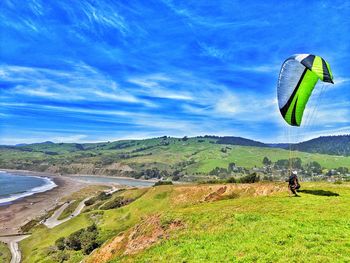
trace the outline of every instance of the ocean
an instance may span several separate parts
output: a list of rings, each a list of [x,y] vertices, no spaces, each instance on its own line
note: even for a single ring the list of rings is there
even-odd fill
[[[8,204],[18,199],[32,195],[38,193],[47,191],[57,186],[50,178],[17,174],[16,172],[10,172],[0,171],[0,205]]]

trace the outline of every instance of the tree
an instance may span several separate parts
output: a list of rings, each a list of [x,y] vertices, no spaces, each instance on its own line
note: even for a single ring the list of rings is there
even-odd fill
[[[261,162],[265,165],[271,165],[272,163],[272,162],[269,158],[265,156],[263,159],[263,162]]]
[[[339,172],[340,174],[344,174],[343,175],[348,173],[349,171],[350,170],[346,167],[339,167],[338,169],[337,167],[337,172]]]
[[[228,166],[228,171],[231,172],[235,170],[236,166],[236,164],[234,163],[229,163]]]
[[[244,176],[245,177],[240,178],[240,183],[254,183],[260,181],[260,177],[255,173],[252,173],[252,174]]]
[[[55,241],[55,243],[56,247],[60,250],[64,250],[65,248],[65,238],[63,237],[60,238]]]

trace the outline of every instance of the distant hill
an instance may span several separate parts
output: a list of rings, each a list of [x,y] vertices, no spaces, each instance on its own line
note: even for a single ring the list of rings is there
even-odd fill
[[[176,138],[164,136],[156,138],[139,140],[124,140],[112,142],[88,143],[55,143],[49,142],[30,144],[22,146],[10,146],[0,147],[0,169],[13,169],[28,170],[64,174],[86,174],[127,176],[137,178],[171,178],[189,181],[215,176],[234,168],[238,173],[261,166],[265,156],[273,163],[283,159],[287,160],[290,156],[289,150],[272,147],[266,144],[238,137],[225,137],[209,136]],[[314,161],[319,163],[323,167],[330,168],[346,167],[350,169],[350,157],[340,158],[334,155],[324,155],[299,152],[296,156],[301,159],[304,165]],[[331,146],[338,146],[334,143],[330,143],[327,149],[325,143],[320,142],[324,148],[314,148],[319,146],[316,140],[315,146],[307,148],[307,144],[300,144],[300,147],[305,146],[304,150],[324,151],[333,149],[332,154],[338,153]],[[344,146],[339,142],[339,147]]]
[[[225,144],[238,145],[245,146],[264,147],[269,147],[267,144],[249,139],[240,137],[228,136],[218,137],[220,136],[204,136],[204,138],[208,138],[215,139],[217,144]]]
[[[271,143],[266,145],[270,146],[269,147],[275,148],[288,149],[290,146],[290,144],[286,143]]]
[[[335,155],[350,156],[350,135],[343,135],[339,136],[325,136],[313,139],[293,145],[293,148],[300,151],[314,153],[319,153],[324,154]]]
[[[6,145],[0,145],[0,148],[14,149],[22,151],[33,152],[40,152],[52,155],[82,151],[109,150],[120,150],[125,148],[134,147],[141,145],[146,142],[146,148],[140,147],[133,150],[139,152],[158,146],[165,145],[172,141],[177,141],[181,142],[191,141],[208,142],[212,144],[234,145],[241,146],[263,147],[289,149],[290,144],[286,143],[270,143],[268,144],[246,138],[231,136],[224,136],[204,135],[206,136],[176,138],[164,136],[162,137],[143,140],[124,140],[111,142],[89,143],[54,143],[50,141],[30,144],[20,144],[12,146]],[[299,143],[291,145],[292,149],[304,152],[325,154],[334,155],[350,156],[350,135],[342,135],[338,136],[324,136]]]

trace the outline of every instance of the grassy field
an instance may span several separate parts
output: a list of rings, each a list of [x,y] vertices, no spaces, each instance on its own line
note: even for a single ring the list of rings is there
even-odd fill
[[[7,245],[5,243],[1,242],[0,242],[0,262],[5,263],[9,263],[11,259],[11,254],[9,250]]]
[[[88,144],[57,144],[49,143],[26,146],[14,149],[0,148],[0,168],[11,168],[53,172],[67,174],[77,173],[88,174],[120,175],[124,172],[127,177],[131,175],[124,171],[138,171],[154,168],[171,173],[178,169],[182,174],[192,177],[198,177],[205,176],[216,167],[227,168],[229,163],[234,163],[238,166],[247,168],[260,167],[265,156],[274,162],[280,159],[288,159],[291,153],[287,150],[277,148],[244,146],[221,144],[217,144],[215,139],[205,138],[190,138],[185,140],[174,138],[157,138],[153,139],[121,141],[108,143]],[[350,157],[320,154],[315,154],[293,151],[291,157],[299,157],[304,165],[312,161],[318,162],[325,168],[329,169],[341,167],[350,168]]]
[[[350,262],[350,211],[348,207],[350,200],[350,184],[314,183],[302,183],[303,191],[300,198],[289,197],[284,183],[260,183],[247,185],[232,184],[220,185],[194,185],[162,186],[145,189],[128,190],[115,194],[136,199],[133,203],[121,208],[106,210],[91,210],[53,229],[38,227],[32,231],[33,235],[21,242],[25,262],[53,262],[55,240],[94,223],[99,227],[99,238],[103,243],[101,247],[88,256],[84,256],[80,251],[65,251],[70,256],[65,262],[78,262],[83,259],[89,262],[227,262],[332,262]]]

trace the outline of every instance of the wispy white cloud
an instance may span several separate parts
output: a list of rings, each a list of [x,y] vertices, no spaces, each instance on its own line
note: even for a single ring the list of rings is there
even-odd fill
[[[126,90],[118,86],[116,82],[88,65],[81,63],[70,65],[72,68],[70,71],[66,70],[55,70],[43,68],[36,68],[4,65],[0,67],[0,75],[4,81],[13,83],[14,87],[9,92],[19,94],[56,100],[71,101],[116,101],[136,104],[141,104],[152,107],[157,106],[153,102],[142,99],[135,96]]]
[[[172,79],[172,78],[162,74],[151,74],[151,75],[132,77],[128,79],[129,82],[138,86],[142,88],[136,91],[144,95],[152,97],[171,99],[178,100],[192,100],[194,99],[191,93],[185,90],[186,86],[181,88],[175,92],[172,87],[167,88],[167,87],[175,84],[179,85],[178,79]]]
[[[93,27],[95,23],[104,26],[115,28],[119,30],[124,35],[130,31],[129,27],[122,15],[118,12],[120,11],[112,5],[110,5],[104,1],[101,1],[92,3],[88,2],[83,2],[77,7],[81,9],[88,19],[90,25],[87,26]]]
[[[269,21],[265,20],[254,19],[244,20],[234,20],[231,16],[231,19],[226,19],[222,17],[216,17],[204,16],[200,15],[193,10],[176,4],[171,0],[161,0],[165,5],[176,14],[181,17],[187,19],[194,24],[204,26],[210,28],[224,28],[228,27],[232,28],[253,27],[264,27],[272,25]]]

